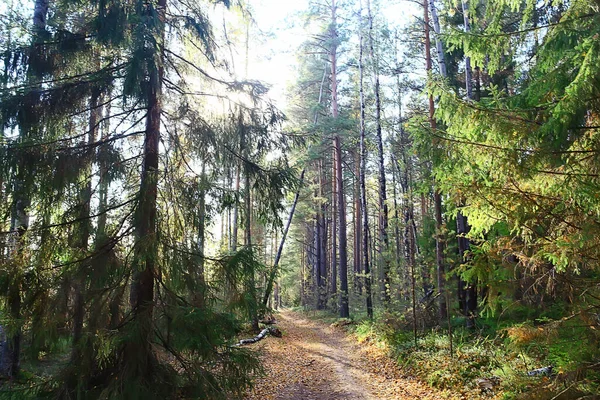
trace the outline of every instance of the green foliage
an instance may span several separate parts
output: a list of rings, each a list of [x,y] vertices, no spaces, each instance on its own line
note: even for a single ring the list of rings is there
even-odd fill
[[[387,349],[406,373],[413,374],[446,393],[456,395],[458,391],[473,398],[486,397],[478,385],[478,379],[499,379],[491,391],[507,399],[524,398],[520,396],[536,396],[537,392],[545,394],[538,399],[551,398],[564,390],[565,384],[581,396],[597,392],[597,372],[592,361],[598,356],[597,340],[599,335],[580,324],[586,319],[577,318],[564,321],[542,317],[526,316],[538,322],[514,323],[519,313],[506,314],[500,322],[495,318],[481,320],[482,330],[475,333],[464,328],[464,321],[453,320],[453,354],[450,353],[450,339],[447,333],[439,328],[420,333],[417,347],[414,346],[413,333],[409,330],[400,330],[392,328],[387,320],[362,321],[351,328],[358,340]],[[529,377],[526,372],[547,365],[553,365],[555,375],[551,377]]]
[[[2,396],[9,398],[203,398],[210,399],[239,397],[261,370],[256,357],[249,350],[231,347],[246,321],[260,311],[258,278],[266,271],[261,253],[248,247],[231,254],[226,250],[208,257],[212,240],[209,228],[224,209],[241,206],[243,196],[224,183],[238,165],[248,172],[255,209],[252,216],[260,224],[278,227],[283,196],[297,181],[284,156],[289,145],[279,128],[284,115],[269,103],[258,98],[266,93],[265,86],[255,81],[233,82],[214,80],[202,69],[202,61],[219,70],[221,65],[206,3],[167,2],[168,11],[161,9],[158,3],[133,0],[51,1],[45,29],[0,39],[0,128],[0,186],[1,210],[0,293],[3,297],[2,322],[11,340],[22,330],[23,374]],[[185,94],[189,85],[174,86],[169,80],[173,75],[192,82],[190,70],[200,74],[203,85],[218,82],[219,90],[244,92],[252,106],[241,105],[228,116],[214,116],[205,103]],[[158,173],[148,173],[139,164],[152,156],[141,137],[152,129],[148,113],[155,100],[160,104]],[[150,304],[134,307],[141,273],[149,271]],[[30,15],[9,14],[28,28]],[[155,207],[158,217],[147,225],[148,211]],[[178,54],[182,49],[194,56],[193,63]],[[252,146],[240,147],[241,131]],[[31,214],[30,224],[16,225],[17,216],[23,221]],[[276,148],[284,155],[264,160]],[[75,321],[81,299],[82,322]],[[156,184],[155,194],[142,190]],[[229,7],[229,0],[211,2]],[[7,26],[10,35],[18,30]],[[233,110],[233,102],[223,102]]]

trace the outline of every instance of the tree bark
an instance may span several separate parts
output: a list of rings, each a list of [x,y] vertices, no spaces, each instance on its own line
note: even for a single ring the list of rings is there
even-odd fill
[[[398,274],[401,278],[403,276],[407,279],[401,280],[400,289],[400,299],[406,299],[411,298],[409,294],[411,285],[410,274],[411,264],[410,251],[414,251],[409,246],[408,232],[406,228],[412,214],[412,198],[409,194],[409,158],[407,154],[408,141],[405,137],[404,129],[402,124],[403,120],[402,111],[402,90],[400,78],[401,67],[398,61],[397,53],[395,49],[396,68],[397,72],[396,77],[396,82],[398,97],[398,144],[400,147],[400,155],[405,168],[404,175],[399,167],[398,160],[393,152],[392,155],[392,165],[394,196],[395,227],[396,245],[396,259],[399,265],[401,257],[401,251],[400,218],[399,214],[396,190],[397,186],[396,181],[396,171],[398,176],[397,180],[403,195],[402,204],[403,208],[404,226],[403,235],[405,266],[405,270],[401,271],[398,267]],[[410,209],[409,206],[409,198],[410,200]]]
[[[443,48],[443,44],[440,38],[440,34],[441,30],[440,28],[439,19],[435,5],[435,0],[429,0],[429,6],[435,34],[435,41],[438,60],[438,66],[440,71],[440,75],[444,78],[448,77],[447,76],[447,71],[445,59],[445,54]]]
[[[139,371],[144,376],[150,376],[155,361],[151,345],[153,331],[154,291],[154,283],[157,272],[156,258],[158,254],[157,231],[157,204],[159,163],[160,123],[162,110],[163,56],[160,51],[156,51],[149,63],[149,85],[147,91],[147,113],[139,201],[136,222],[136,251],[135,258],[136,266],[131,289],[132,323],[137,324],[136,331],[138,337],[129,339],[124,356],[127,360],[139,360]],[[166,0],[158,0],[157,7],[157,24],[155,28],[155,40],[162,45],[164,41],[165,30]]]
[[[402,276],[399,266],[400,261],[402,256],[401,257],[400,227],[400,221],[398,201],[396,169],[392,167],[392,176],[394,212],[394,225],[395,251],[396,267],[399,278]],[[399,282],[399,298],[403,298],[403,286],[402,282]],[[397,165],[397,161],[393,153],[391,157],[392,166]]]
[[[339,308],[340,318],[349,318],[348,286],[347,275],[347,236],[346,213],[343,178],[342,161],[341,140],[340,135],[336,133],[334,139],[335,156],[338,206],[339,244],[339,277],[340,283]],[[329,55],[331,71],[331,92],[332,114],[334,121],[338,118],[339,114],[337,96],[337,43],[336,12],[337,8],[335,0],[332,0],[331,7],[331,22],[330,33],[332,42]]]
[[[362,285],[359,276],[362,271],[361,265],[362,261],[362,255],[361,251],[362,241],[361,193],[360,182],[361,165],[360,142],[359,138],[359,150],[354,152],[355,175],[354,184],[354,212],[353,216],[354,234],[354,255],[353,259],[354,267],[354,274],[353,283],[354,289],[357,293],[362,294]],[[363,63],[359,60],[359,64]]]
[[[332,203],[332,212],[331,216],[332,224],[332,233],[330,261],[331,261],[331,275],[332,279],[331,284],[331,294],[335,295],[337,291],[337,237],[336,239],[337,231],[337,222],[336,217],[338,210],[337,203],[336,174],[335,176],[336,166],[336,155],[334,150],[333,154],[332,173],[331,185],[332,189],[331,205]]]
[[[320,299],[321,299],[320,292],[321,288],[320,261],[322,257],[322,250],[320,246],[322,242],[320,238],[320,219],[317,211],[317,213],[314,220],[313,239],[314,252],[313,257],[314,261],[313,270],[313,288],[315,299],[315,308],[320,310],[321,306]]]
[[[442,205],[441,194],[437,188],[434,188],[434,211],[436,231],[436,256],[437,278],[438,290],[440,294],[439,299],[439,315],[442,320],[447,319],[447,308],[445,292],[445,272],[443,243],[444,241],[442,211]],[[438,37],[439,35],[439,24],[435,7],[434,0],[429,0],[434,22],[434,29],[436,29],[436,41],[438,56],[438,63],[441,72],[445,78],[446,70],[442,45]],[[430,44],[430,32],[429,17],[427,7],[427,0],[425,0],[424,10],[426,61],[426,70],[431,74],[432,66]],[[434,113],[435,109],[433,96],[429,94],[429,119],[430,127],[434,132],[437,128]]]
[[[100,281],[100,279],[105,273],[109,263],[111,262],[110,257],[112,250],[108,238],[107,226],[108,216],[107,210],[108,204],[108,190],[110,183],[109,174],[111,166],[108,160],[107,144],[98,147],[97,163],[98,165],[98,214],[96,232],[94,243],[94,249],[96,255],[92,264],[92,284]],[[125,287],[121,287],[111,293],[108,310],[109,312],[108,325],[112,330],[119,324],[121,315],[121,303],[124,295]],[[104,106],[101,139],[103,143],[110,137],[110,126],[111,104],[110,102]],[[102,311],[98,309],[96,316],[90,319],[89,326],[91,332],[98,326],[98,321]],[[101,308],[103,300],[99,299],[94,301],[92,308],[98,307]],[[109,90],[105,97],[110,99],[112,91]]]
[[[388,306],[390,299],[390,287],[391,287],[389,254],[388,219],[387,193],[382,135],[381,114],[380,83],[379,73],[374,50],[373,25],[373,19],[371,11],[370,0],[367,0],[367,7],[369,30],[369,52],[374,74],[375,88],[374,86],[375,102],[376,136],[378,152],[378,164],[379,174],[378,178],[379,190],[378,196],[379,206],[379,258],[382,268],[383,273],[382,292],[382,297],[384,305]]]
[[[273,265],[273,267],[268,280],[266,289],[265,294],[263,298],[263,306],[265,306],[268,302],[271,290],[272,290],[273,284],[277,275],[279,263],[282,255],[283,249],[296,208],[300,195],[300,191],[302,187],[306,170],[303,169],[300,176],[299,183],[299,188],[295,195],[287,222],[284,229],[279,245]]]
[[[465,301],[462,309],[467,319],[467,328],[474,328],[474,321],[477,310],[477,286],[475,282],[469,284],[459,278],[459,298],[464,297]],[[463,215],[460,208],[457,214],[457,234],[459,242],[459,255],[462,262],[466,262],[465,252],[469,251],[470,245],[469,241],[465,236],[469,230],[467,217]],[[473,99],[472,82],[472,72],[471,68],[470,57],[465,56],[465,81],[466,97],[469,102]],[[462,0],[462,4],[464,27],[465,32],[470,32],[469,11],[468,0]]]
[[[318,215],[319,239],[320,239],[319,246],[320,251],[319,268],[319,280],[320,284],[319,291],[319,303],[320,309],[325,308],[327,301],[327,293],[328,289],[327,284],[327,237],[326,216],[325,218],[326,210],[326,205],[324,201],[325,195],[323,191],[324,186],[326,183],[325,172],[323,166],[323,160],[319,160],[319,196],[320,202]]]
[[[466,56],[465,59],[465,82],[466,96],[468,100],[472,100],[473,96],[472,89],[472,72],[470,60],[470,57]],[[464,28],[465,32],[469,33],[470,31],[469,13],[469,9],[468,0],[462,0],[463,19],[464,23]]]
[[[90,150],[82,174],[87,180],[79,195],[79,218],[82,222],[79,223],[78,235],[75,246],[79,251],[80,257],[84,257],[88,251],[88,247],[91,228],[89,219],[92,193],[92,182],[91,178],[92,166],[95,160],[94,149],[92,145],[96,142],[97,124],[99,113],[99,108],[98,104],[99,94],[98,90],[94,89],[90,101],[90,114],[88,126],[88,136],[87,140]],[[84,305],[85,299],[85,283],[86,269],[90,267],[86,263],[78,266],[74,283],[73,341],[73,346],[71,356],[71,360],[76,366],[80,359],[80,354],[79,343],[82,336],[85,311]]]
[[[240,167],[241,160],[238,160],[236,167],[235,187],[236,199],[234,206],[233,216],[233,220],[232,225],[233,225],[231,241],[231,248],[232,252],[236,252],[237,250],[238,231],[239,221],[239,199],[236,197],[239,196],[240,190],[240,174],[241,176]]]
[[[244,193],[245,219],[244,242],[246,249],[253,251],[252,236],[252,211],[250,177],[250,172],[247,165],[244,162]],[[256,307],[258,299],[256,297],[256,280],[254,271],[249,271],[249,276],[247,277],[247,288],[252,296],[251,313],[250,317],[251,327],[253,331],[259,331],[258,311]],[[245,159],[248,159],[247,148],[247,133],[243,121],[241,121],[241,148]]]
[[[359,84],[360,106],[360,173],[359,177],[360,185],[360,207],[362,218],[362,233],[361,237],[362,245],[363,269],[365,276],[365,288],[367,315],[371,320],[373,317],[373,309],[371,287],[371,274],[369,262],[368,231],[368,214],[366,196],[366,182],[365,178],[367,153],[365,139],[366,133],[364,83],[363,58],[362,14],[362,3],[359,12]]]
[[[411,185],[411,169],[410,158],[407,151],[408,145],[408,139],[402,127],[400,130],[400,144],[402,149],[401,154],[404,165],[403,171],[398,171],[401,176],[400,183],[403,193],[403,209],[404,229],[403,233],[404,249],[404,255],[406,266],[406,275],[408,279],[408,284],[410,292],[410,298],[412,302],[413,328],[415,347],[417,344],[416,307],[416,290],[415,269],[417,249],[416,242],[416,231],[414,221],[413,199]]]
[[[190,276],[195,276],[197,281],[192,283],[193,293],[192,301],[195,306],[199,307],[203,307],[205,303],[205,292],[206,288],[205,277],[205,260],[204,256],[205,246],[206,210],[206,174],[205,170],[206,166],[206,162],[202,161],[200,186],[199,191],[198,214],[197,239],[197,246],[198,258],[196,268]]]

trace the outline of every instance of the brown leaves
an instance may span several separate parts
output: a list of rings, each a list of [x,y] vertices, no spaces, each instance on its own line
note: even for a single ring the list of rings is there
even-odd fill
[[[279,325],[284,333],[283,340],[267,339],[256,345],[262,353],[261,358],[264,364],[266,376],[258,379],[254,390],[247,395],[247,399],[327,400],[344,399],[384,399],[405,400],[418,398],[424,400],[442,398],[438,392],[416,379],[404,376],[396,363],[389,358],[386,350],[369,343],[358,344],[354,338],[347,335],[340,328],[327,326],[323,323],[307,320],[301,314],[285,311],[279,317]]]

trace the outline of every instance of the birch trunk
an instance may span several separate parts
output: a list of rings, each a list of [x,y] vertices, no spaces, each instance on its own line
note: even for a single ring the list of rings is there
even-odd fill
[[[290,228],[299,198],[300,194],[300,189],[298,190],[295,195],[288,219],[283,232],[276,255],[271,273],[270,273],[264,297],[263,298],[263,304],[265,307],[268,302],[277,273],[279,264],[282,254],[286,238]],[[303,185],[305,173],[305,169],[303,169],[300,176],[299,184],[299,188]]]
[[[445,239],[443,233],[442,205],[441,194],[435,187],[434,192],[434,212],[436,231],[436,254],[437,282],[439,293],[439,315],[442,320],[447,319],[447,307],[445,291],[446,276],[445,278],[444,252],[443,243]],[[446,78],[447,74],[442,43],[440,39],[440,27],[434,0],[429,0],[429,6],[431,11],[434,27],[439,69],[442,77]],[[429,19],[427,11],[427,7],[425,7],[425,24],[426,46],[427,71],[431,72],[432,68],[430,48],[429,29]],[[431,95],[429,97],[429,120],[431,129],[435,131],[437,129],[434,117],[434,101]]]
[[[476,283],[468,283],[459,279],[459,299],[464,296],[464,304],[462,308],[464,314],[467,318],[467,328],[474,328],[474,321],[477,310],[477,290]],[[467,217],[463,215],[460,208],[457,214],[457,234],[459,242],[459,252],[460,258],[463,263],[467,261],[465,255],[470,247],[469,240],[464,236],[469,232],[469,227]],[[472,73],[470,57],[465,57],[465,81],[466,97],[469,102],[473,99],[472,82]],[[470,32],[469,9],[468,0],[463,0],[462,5],[464,25],[465,32]]]

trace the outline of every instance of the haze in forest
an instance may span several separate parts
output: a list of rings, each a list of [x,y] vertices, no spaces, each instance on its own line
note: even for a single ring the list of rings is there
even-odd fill
[[[600,159],[600,12],[597,0],[541,2],[530,0],[305,0],[291,3],[271,0],[4,0],[0,5],[0,399],[438,399],[596,399],[600,390],[600,308]]]

